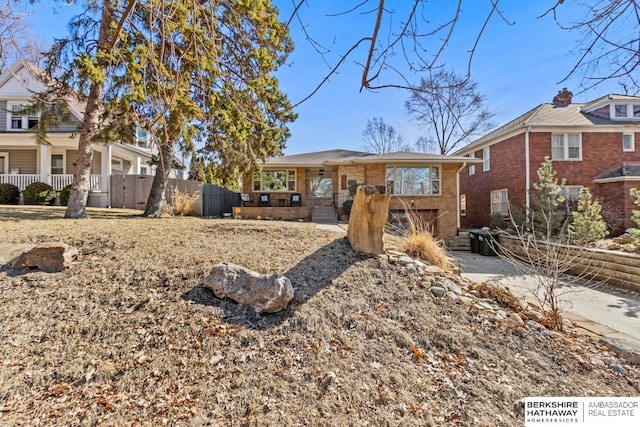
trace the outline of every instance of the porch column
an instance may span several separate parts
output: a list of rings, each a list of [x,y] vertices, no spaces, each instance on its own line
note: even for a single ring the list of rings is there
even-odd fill
[[[139,157],[135,157],[133,163],[133,168],[134,174],[140,174],[141,160],[141,158]]]
[[[110,144],[105,144],[101,146],[101,184],[100,188],[101,192],[105,193],[109,193],[110,187],[111,164],[112,148]],[[110,206],[110,199],[109,204]]]
[[[40,168],[39,172],[40,176],[40,182],[45,183],[52,184],[49,182],[49,178],[51,170],[51,146],[42,144],[40,147]]]

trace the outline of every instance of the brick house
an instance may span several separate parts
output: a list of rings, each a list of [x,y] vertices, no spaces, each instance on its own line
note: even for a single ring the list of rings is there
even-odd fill
[[[431,224],[436,235],[445,240],[455,236],[458,228],[459,206],[458,176],[469,162],[481,162],[461,157],[405,152],[381,154],[344,150],[330,150],[326,151],[268,158],[261,169],[245,175],[243,179],[243,197],[245,201],[237,213],[243,217],[311,218],[317,210],[332,210],[333,218],[346,200],[351,198],[349,188],[356,184],[387,185],[391,190],[390,213],[401,213],[409,206]]]
[[[631,215],[634,205],[629,193],[629,188],[640,187],[640,152],[635,141],[640,135],[640,97],[610,94],[586,103],[572,103],[571,93],[564,89],[554,98],[554,102],[542,104],[454,153],[454,155],[482,159],[482,164],[469,166],[460,176],[461,206],[461,227],[489,226],[491,213],[505,213],[510,203],[517,207],[530,206],[529,195],[538,179],[536,172],[547,155],[551,159],[558,178],[566,178],[565,192],[569,203],[577,198],[580,188],[589,187],[594,196],[602,202],[603,216],[609,225],[612,236],[620,234],[633,225]]]

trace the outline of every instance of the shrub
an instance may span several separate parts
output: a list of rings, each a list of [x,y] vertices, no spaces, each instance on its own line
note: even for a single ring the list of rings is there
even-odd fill
[[[451,266],[442,242],[435,239],[433,235],[427,231],[414,231],[407,232],[400,245],[400,250],[415,258],[419,258],[423,260],[427,263],[439,267],[445,271],[450,270]]]
[[[343,202],[342,207],[345,213],[345,215],[350,215],[351,210],[353,205],[353,200],[345,200],[347,201]]]
[[[28,185],[23,192],[24,204],[27,205],[44,205],[48,204],[56,198],[56,194],[52,187],[45,183],[35,182]]]
[[[166,204],[170,206],[172,214],[181,216],[186,215],[195,215],[195,208],[199,199],[199,192],[195,192],[195,193],[191,195],[186,192],[180,191],[177,187],[173,187],[172,191],[170,193],[170,200],[168,200]]]
[[[573,220],[568,229],[569,234],[574,241],[579,244],[585,244],[602,239],[606,234],[607,225],[604,220],[601,214],[601,205],[597,200],[593,200],[589,188],[585,187],[581,189],[577,205],[577,210],[572,213]]]
[[[71,185],[66,185],[60,192],[59,197],[60,205],[63,206],[67,206],[68,204],[69,196],[70,198]]]
[[[17,204],[19,199],[20,192],[18,187],[10,183],[2,183],[0,186],[0,204]]]

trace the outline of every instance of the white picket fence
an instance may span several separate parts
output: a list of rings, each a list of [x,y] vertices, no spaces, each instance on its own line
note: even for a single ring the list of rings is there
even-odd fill
[[[37,174],[0,174],[0,183],[10,183],[17,186],[22,192],[30,184],[34,182],[42,182],[41,175]],[[71,184],[74,176],[70,174],[57,174],[55,175],[48,175],[47,178],[46,183],[52,186],[55,191],[59,191],[66,186]],[[90,191],[100,191],[102,178],[100,174],[92,174],[90,177]]]

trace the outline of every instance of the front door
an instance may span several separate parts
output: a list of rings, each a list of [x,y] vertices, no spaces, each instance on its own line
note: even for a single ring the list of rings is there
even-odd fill
[[[333,198],[333,181],[331,177],[316,175],[318,176],[311,176],[310,181],[310,192],[314,205],[318,205],[333,206],[334,201]]]

